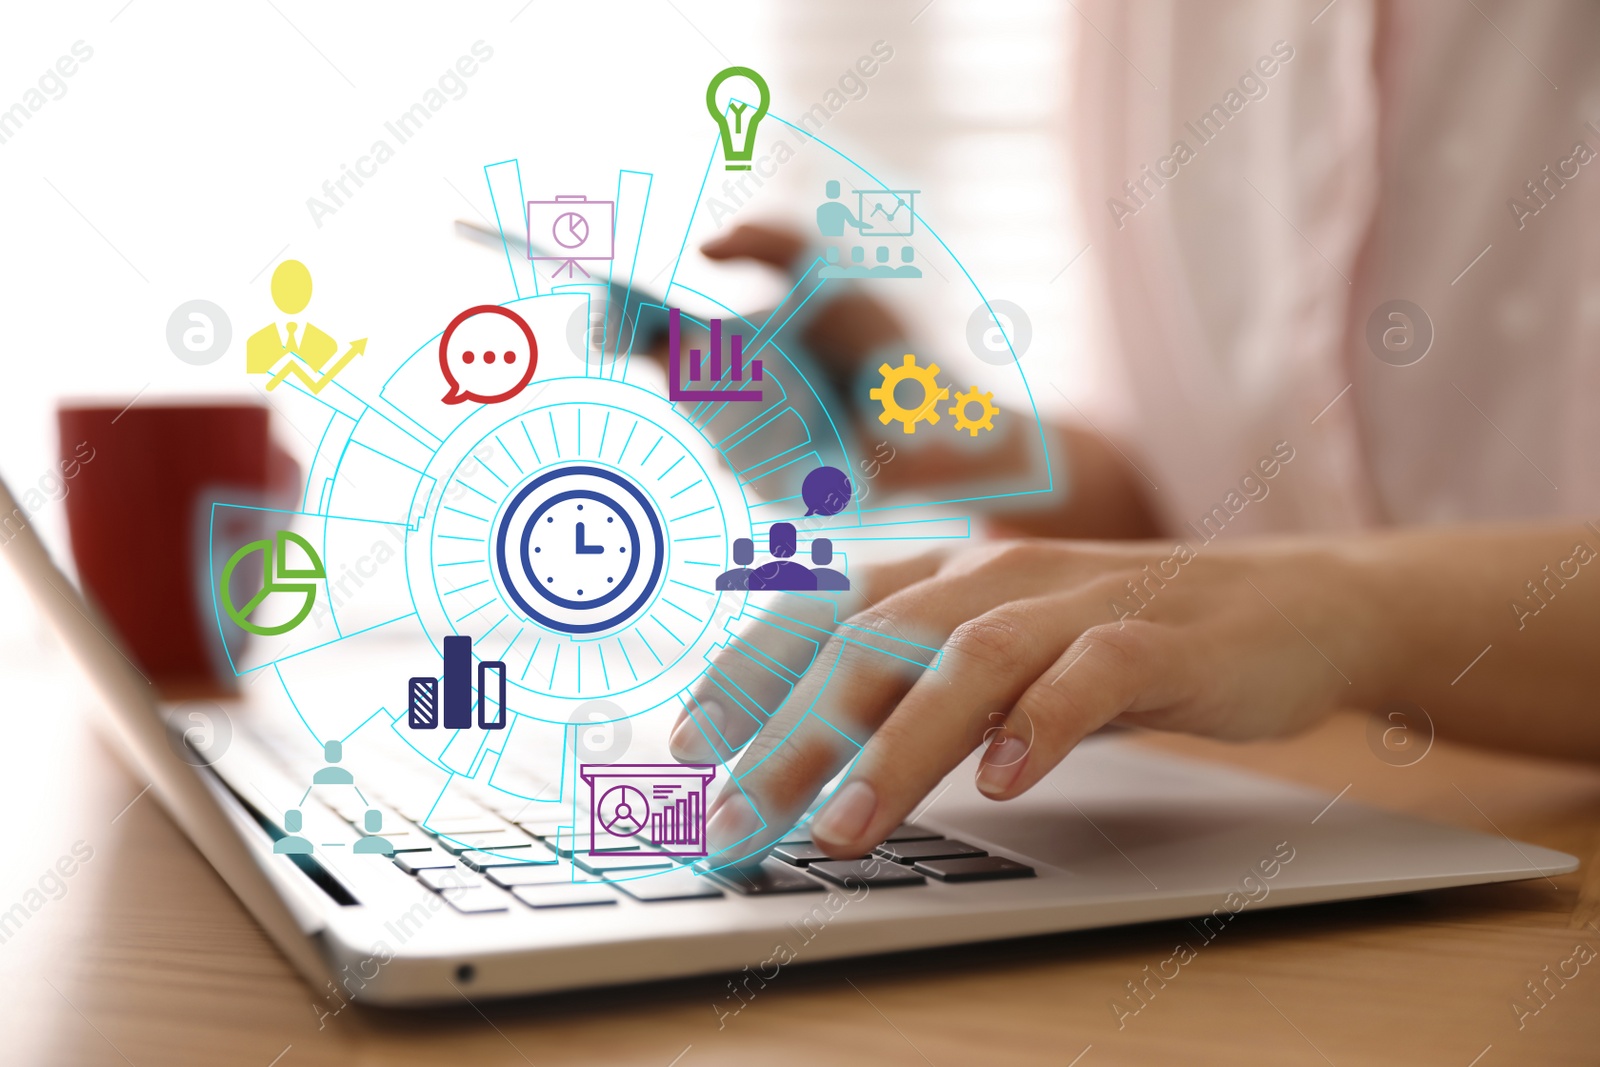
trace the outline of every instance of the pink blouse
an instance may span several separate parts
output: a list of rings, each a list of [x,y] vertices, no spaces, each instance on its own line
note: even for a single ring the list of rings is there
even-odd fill
[[[1332,3],[1117,3],[1079,0],[1072,144],[1091,275],[1105,313],[1090,349],[1105,361],[1112,388],[1083,407],[1149,477],[1152,503],[1175,534],[1212,515],[1211,528],[1237,534],[1548,516],[1593,516],[1600,508],[1600,4],[1336,0]]]

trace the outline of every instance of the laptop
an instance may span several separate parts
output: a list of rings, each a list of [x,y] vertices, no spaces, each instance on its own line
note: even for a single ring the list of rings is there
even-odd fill
[[[746,980],[789,964],[1170,919],[1191,918],[1199,938],[1214,939],[1243,911],[1556,875],[1577,869],[1575,857],[1511,839],[1418,821],[1291,784],[1145,750],[1125,734],[1091,737],[1028,795],[1000,805],[975,791],[973,762],[960,766],[866,862],[832,863],[812,849],[803,829],[785,837],[756,868],[714,871],[669,857],[594,855],[571,817],[529,816],[529,802],[495,792],[452,794],[448,808],[417,809],[408,795],[406,753],[385,750],[382,729],[340,760],[361,788],[305,785],[330,764],[277,709],[248,696],[228,701],[165,705],[112,637],[110,629],[51,559],[4,484],[0,483],[0,550],[91,682],[114,746],[313,987],[379,1006],[425,1005],[722,973]],[[392,855],[360,849],[375,809]],[[662,737],[629,751],[629,760],[666,755]],[[396,647],[395,662],[408,662],[416,649]],[[284,849],[291,836],[307,849]]]

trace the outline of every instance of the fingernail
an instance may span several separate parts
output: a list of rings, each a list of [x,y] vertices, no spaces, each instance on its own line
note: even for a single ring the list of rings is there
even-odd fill
[[[748,800],[742,793],[736,791],[722,796],[707,825],[707,848],[712,853],[719,853],[743,841],[756,831],[761,824]]]
[[[877,809],[878,801],[874,788],[864,780],[853,780],[844,784],[835,794],[812,821],[812,833],[815,838],[837,846],[846,846],[855,842],[865,831]]]
[[[696,724],[689,713],[683,713],[669,740],[669,748],[673,757],[681,762],[714,762],[715,753],[707,738],[707,733],[723,731],[720,705],[715,702],[706,702],[700,706],[704,723]]]
[[[976,784],[980,791],[989,794],[1002,793],[1009,789],[1018,778],[1026,761],[1029,746],[1021,738],[1003,731],[992,742],[982,758],[976,777]]]

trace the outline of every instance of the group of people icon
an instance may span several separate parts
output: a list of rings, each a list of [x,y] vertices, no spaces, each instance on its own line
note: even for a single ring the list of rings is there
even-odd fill
[[[382,813],[374,808],[364,812],[363,824],[364,834],[352,847],[353,853],[392,856],[395,850],[393,843],[381,835],[382,825]],[[308,855],[314,851],[313,843],[302,835],[303,815],[299,808],[292,808],[285,811],[283,825],[287,835],[275,841],[273,849],[275,854]],[[342,743],[336,739],[324,742],[323,753],[327,765],[317,770],[312,779],[312,787],[319,785],[354,785],[354,778],[348,769],[338,765],[342,759]]]
[[[772,525],[769,531],[769,553],[775,559],[753,568],[754,556],[753,540],[740,537],[733,542],[733,558],[736,566],[718,576],[715,585],[716,590],[783,591],[843,591],[851,588],[847,576],[830,566],[833,556],[832,541],[824,537],[813,538],[810,548],[812,568],[792,559],[797,550],[797,531],[793,523],[779,522]]]

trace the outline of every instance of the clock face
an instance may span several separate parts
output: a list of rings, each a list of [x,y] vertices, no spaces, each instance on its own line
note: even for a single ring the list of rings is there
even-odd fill
[[[665,559],[664,528],[653,504],[630,479],[612,470],[586,464],[569,464],[545,471],[515,492],[497,520],[494,541],[494,560],[507,596],[526,618],[558,631],[575,634],[599,633],[624,623],[647,603],[660,586]]]
[[[513,711],[541,719],[553,704],[516,701],[533,695],[589,699],[626,695],[648,707],[682,690],[726,637],[726,624],[743,610],[743,598],[723,597],[715,587],[733,537],[749,536],[746,503],[735,479],[716,476],[720,454],[659,392],[601,378],[550,379],[543,388],[544,405],[495,422],[493,406],[483,409],[478,424],[469,420],[429,467],[412,506],[428,518],[426,552],[407,553],[408,580],[414,589],[433,587],[437,596],[420,598],[418,612],[437,648],[446,636],[470,636],[486,661],[505,661]]]

